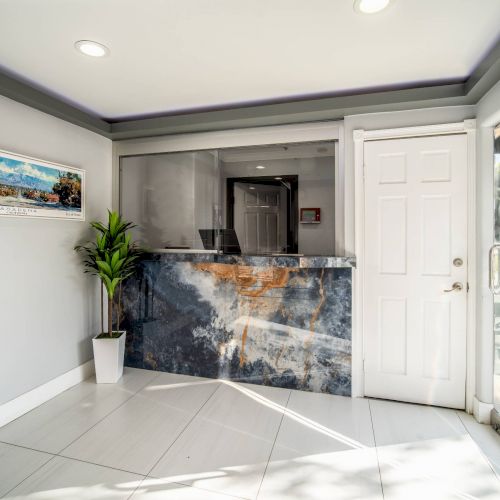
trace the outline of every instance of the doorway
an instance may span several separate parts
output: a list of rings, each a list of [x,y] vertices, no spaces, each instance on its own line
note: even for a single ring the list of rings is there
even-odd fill
[[[298,176],[292,175],[281,177],[243,177],[227,179],[227,228],[235,229],[243,254],[292,254],[297,253],[298,247]]]
[[[367,396],[463,409],[465,405],[467,331],[468,251],[467,224],[468,219],[467,198],[467,134],[456,134],[368,141],[364,143],[364,264],[362,312],[364,359],[364,392]]]

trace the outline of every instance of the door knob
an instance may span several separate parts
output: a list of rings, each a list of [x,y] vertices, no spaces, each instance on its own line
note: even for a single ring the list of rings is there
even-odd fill
[[[462,283],[458,282],[453,283],[453,284],[451,289],[445,289],[444,292],[449,293],[447,292],[460,291],[464,288],[463,287]]]

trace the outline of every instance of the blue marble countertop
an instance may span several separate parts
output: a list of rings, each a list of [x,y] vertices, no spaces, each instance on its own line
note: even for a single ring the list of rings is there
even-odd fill
[[[223,254],[204,252],[185,252],[181,251],[151,251],[146,253],[145,260],[155,260],[175,262],[214,263],[234,265],[262,267],[295,268],[352,268],[356,267],[356,257],[316,256],[282,255],[277,256],[251,255],[239,255]]]

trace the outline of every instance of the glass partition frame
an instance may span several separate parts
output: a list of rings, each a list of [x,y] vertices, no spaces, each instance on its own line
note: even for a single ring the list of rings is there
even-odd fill
[[[500,412],[500,290],[497,290],[498,280],[500,272],[500,123],[494,130],[494,242],[494,246],[490,252],[490,287],[492,290],[493,296],[494,318],[493,322],[494,338],[494,404],[496,409]]]
[[[349,208],[354,203],[350,187],[354,180],[351,174],[345,174],[344,125],[343,120],[333,121],[328,121],[246,128],[233,128],[226,130],[221,130],[182,134],[151,136],[133,139],[116,141],[113,145],[112,206],[115,211],[120,209],[120,195],[119,168],[121,158],[134,156],[178,152],[187,152],[250,146],[260,146],[294,143],[333,141],[335,146],[335,256],[354,255],[354,236],[355,230],[352,210],[346,211],[346,204]]]

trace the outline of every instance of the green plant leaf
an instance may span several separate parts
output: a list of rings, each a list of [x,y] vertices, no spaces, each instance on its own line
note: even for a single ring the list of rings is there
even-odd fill
[[[112,281],[107,275],[100,273],[99,275],[101,278],[103,282],[107,292],[108,295],[111,300],[114,296],[114,290],[113,286]]]
[[[112,254],[110,265],[113,270],[114,270],[117,263],[120,259],[120,252],[121,251],[117,250]]]
[[[109,212],[109,230],[112,237],[115,237],[118,231],[119,220],[120,218],[118,213],[116,212]]]
[[[115,264],[113,267],[113,272],[115,276],[121,270],[123,265],[126,260],[127,259],[119,259]]]
[[[107,262],[101,261],[96,261],[96,263],[100,270],[108,276],[111,277],[113,274],[111,267]]]
[[[104,250],[106,247],[108,240],[106,233],[105,235],[104,233],[102,237],[97,236],[97,247],[100,251],[104,251]]]

